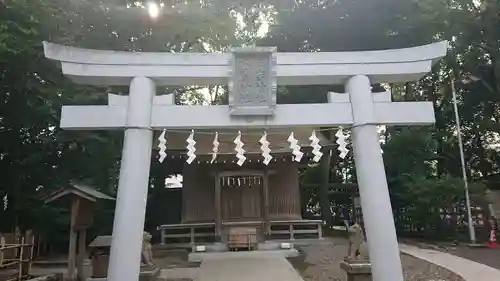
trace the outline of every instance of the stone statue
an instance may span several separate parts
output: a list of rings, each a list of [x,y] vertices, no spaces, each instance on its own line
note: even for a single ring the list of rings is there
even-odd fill
[[[141,256],[141,264],[144,266],[156,267],[156,266],[153,260],[152,247],[151,242],[152,236],[149,232],[144,232],[143,235],[142,251]]]
[[[366,242],[367,241],[363,241],[360,246],[358,253],[358,259],[361,260],[365,261],[369,261],[369,255],[368,246]]]
[[[367,246],[365,240],[365,236],[362,228],[356,219],[354,224],[348,228],[348,232],[349,236],[348,240],[349,244],[348,250],[346,258],[358,260],[365,260],[369,259],[368,254]]]

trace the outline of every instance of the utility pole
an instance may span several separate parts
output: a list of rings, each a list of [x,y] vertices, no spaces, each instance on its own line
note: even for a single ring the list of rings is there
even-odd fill
[[[466,204],[468,219],[468,225],[470,240],[470,244],[476,244],[476,237],[475,228],[473,222],[470,198],[468,184],[468,180],[466,170],[466,166],[464,156],[464,152],[462,139],[460,125],[460,121],[457,103],[456,92],[455,86],[454,79],[451,80],[451,85],[453,100],[454,111],[456,120],[456,128],[458,140],[462,170],[462,174],[464,183],[465,195]]]

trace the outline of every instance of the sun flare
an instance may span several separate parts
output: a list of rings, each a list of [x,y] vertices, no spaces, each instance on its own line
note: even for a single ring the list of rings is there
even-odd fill
[[[148,13],[151,18],[156,18],[158,17],[160,13],[160,9],[157,3],[155,2],[149,2],[147,5],[147,7]]]

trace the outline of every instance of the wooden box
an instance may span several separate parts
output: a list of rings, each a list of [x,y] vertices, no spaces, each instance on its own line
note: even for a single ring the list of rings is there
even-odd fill
[[[228,249],[234,249],[245,248],[249,250],[256,249],[257,245],[257,229],[253,227],[233,227],[228,229]]]

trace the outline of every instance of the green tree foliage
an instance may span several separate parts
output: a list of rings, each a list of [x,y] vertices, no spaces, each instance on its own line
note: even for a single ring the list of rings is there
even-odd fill
[[[492,32],[491,26],[497,26],[498,4],[494,1],[485,1],[480,7],[471,1],[346,1],[302,1],[292,9],[278,15],[276,23],[263,44],[276,45],[283,51],[344,51],[401,48],[425,44],[438,40],[449,40],[451,44],[449,55],[433,69],[431,73],[419,81],[402,85],[389,85],[395,101],[433,101],[436,113],[436,126],[420,128],[387,128],[382,137],[385,163],[394,208],[398,209],[408,204],[414,192],[421,192],[427,196],[435,196],[423,191],[432,190],[463,205],[464,196],[452,103],[450,81],[455,80],[458,95],[462,129],[464,135],[468,176],[471,181],[483,182],[485,176],[497,174],[497,151],[495,145],[498,141],[498,134],[495,130],[498,101],[494,77],[491,73],[496,49],[484,47],[498,42],[498,35]],[[298,102],[313,99],[319,103],[327,90],[316,86],[289,91]],[[347,163],[350,168],[346,170],[349,175],[341,178],[343,182],[352,182],[356,178],[351,158],[344,161],[332,161],[333,169],[338,168]],[[426,212],[426,204],[417,204],[413,212],[422,210],[421,222],[432,219]],[[332,193],[332,185],[316,185],[316,191],[307,189],[312,198],[321,193],[321,188],[329,188]],[[308,177],[320,173],[318,167],[307,173]],[[343,87],[334,85],[329,87],[341,91]],[[334,177],[329,181],[337,182],[340,178]],[[472,190],[482,194],[481,188]],[[466,78],[470,74],[477,78]],[[416,213],[407,213],[409,217]],[[319,199],[312,202],[320,203]]]
[[[408,214],[423,222],[432,222],[437,213],[425,213],[437,197],[443,209],[463,202],[461,173],[450,87],[451,79],[456,82],[468,175],[472,181],[498,187],[491,179],[500,172],[498,147],[500,128],[499,123],[500,63],[498,1],[492,0],[475,1],[471,0],[406,0],[266,1],[168,1],[157,19],[150,18],[145,9],[130,7],[133,3],[122,0],[36,0],[2,0],[0,6],[0,165],[3,174],[0,197],[7,199],[7,209],[0,208],[0,231],[8,231],[19,225],[23,228],[33,227],[48,234],[50,229],[63,229],[68,217],[60,216],[64,208],[43,206],[39,199],[41,194],[62,186],[75,179],[85,180],[97,188],[110,193],[115,193],[119,168],[122,132],[73,132],[59,130],[59,112],[62,104],[105,104],[107,92],[124,93],[128,89],[117,87],[104,88],[78,85],[65,78],[54,63],[44,58],[41,42],[45,40],[57,43],[89,48],[135,51],[188,52],[223,52],[233,45],[252,44],[278,46],[278,50],[295,52],[368,50],[409,47],[445,39],[451,42],[450,54],[433,68],[432,72],[419,81],[398,85],[374,85],[374,91],[386,86],[392,90],[394,100],[408,101],[423,100],[432,101],[436,112],[436,126],[421,128],[387,128],[381,137],[388,179],[395,209],[407,208]],[[334,154],[328,167],[311,168],[304,172],[303,180],[318,185],[303,189],[303,200],[314,206],[320,200],[319,194],[333,194],[334,183],[348,183],[356,180],[352,154],[342,161]],[[160,93],[177,93],[179,103],[227,103],[227,88],[223,85],[194,85],[188,88],[161,88]],[[343,85],[323,85],[319,86],[280,87],[278,101],[282,103],[325,102],[327,91],[343,92]],[[164,177],[176,169],[166,170],[154,161],[151,174],[152,186],[161,187]],[[198,89],[206,86],[210,100]],[[269,25],[269,34],[259,33]],[[330,195],[330,205],[336,197]]]
[[[105,104],[107,92],[127,92],[126,88],[102,88],[77,85],[65,78],[56,64],[44,57],[42,42],[47,41],[87,48],[140,51],[156,51],[177,52],[202,51],[208,46],[213,49],[219,49],[237,40],[234,34],[236,22],[227,11],[214,8],[206,12],[197,1],[185,2],[165,10],[165,15],[153,21],[142,8],[127,8],[125,1],[93,1],[84,0],[64,1],[42,0],[38,1],[16,0],[5,0],[0,5],[0,135],[0,167],[3,173],[0,197],[3,201],[0,210],[0,232],[13,230],[16,224],[23,229],[31,228],[57,240],[64,236],[65,230],[58,235],[56,230],[67,229],[68,218],[65,210],[68,206],[44,206],[40,200],[42,195],[66,185],[71,180],[83,180],[108,193],[115,194],[119,166],[122,136],[122,132],[83,132],[63,131],[59,129],[59,115],[61,104]],[[193,89],[166,89],[159,89],[164,92],[176,92],[181,95]],[[110,232],[109,218],[106,232]]]

